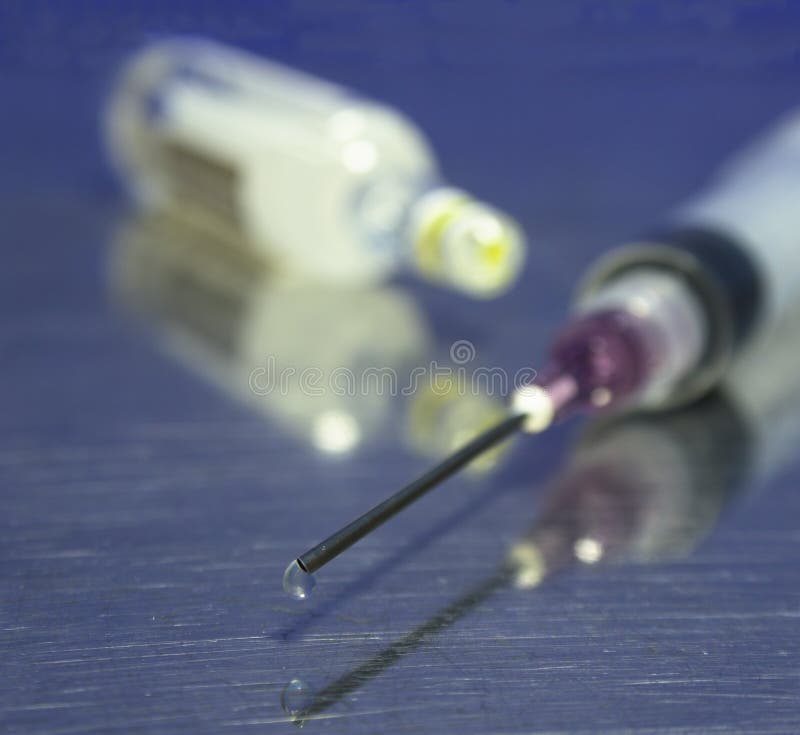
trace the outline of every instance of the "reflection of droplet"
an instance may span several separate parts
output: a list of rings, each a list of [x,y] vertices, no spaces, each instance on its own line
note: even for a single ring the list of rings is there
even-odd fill
[[[303,570],[300,566],[297,560],[293,560],[287,567],[284,573],[282,583],[283,588],[286,593],[295,599],[304,599],[309,596],[316,583],[315,579],[313,575]]]
[[[310,706],[313,700],[313,693],[309,685],[299,679],[294,678],[288,683],[281,694],[281,704],[283,711],[292,716],[299,714]]]

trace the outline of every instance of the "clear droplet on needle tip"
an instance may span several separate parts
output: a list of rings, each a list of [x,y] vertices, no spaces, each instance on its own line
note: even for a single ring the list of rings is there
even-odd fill
[[[294,599],[302,600],[308,597],[316,584],[316,580],[312,574],[303,570],[296,558],[287,567],[283,576],[282,585],[285,592]]]

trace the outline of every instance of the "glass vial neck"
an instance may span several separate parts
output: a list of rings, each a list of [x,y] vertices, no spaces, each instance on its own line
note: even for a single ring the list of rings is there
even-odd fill
[[[412,205],[409,216],[407,238],[410,247],[412,263],[418,271],[431,280],[443,282],[474,296],[487,298],[496,296],[508,289],[519,274],[524,260],[524,239],[520,228],[511,218],[491,206],[478,201],[462,190],[444,186],[426,189]]]

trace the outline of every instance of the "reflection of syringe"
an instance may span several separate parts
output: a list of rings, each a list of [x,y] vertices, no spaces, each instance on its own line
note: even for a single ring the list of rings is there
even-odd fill
[[[650,561],[687,554],[711,527],[724,503],[744,485],[757,486],[787,461],[800,440],[800,372],[796,352],[800,331],[800,301],[796,302],[778,319],[760,333],[733,362],[719,388],[690,408],[598,420],[589,426],[544,507],[541,517],[529,535],[513,546],[508,558],[518,565],[516,583],[521,587],[531,586],[550,573],[577,560],[586,563],[621,558],[632,561]]]
[[[281,699],[286,712],[298,725],[323,713],[472,611],[509,584],[519,589],[538,587],[554,574],[579,564],[622,563],[650,563],[687,556],[714,526],[722,511],[744,485],[750,488],[783,464],[787,455],[786,448],[796,443],[800,434],[800,377],[793,352],[800,336],[800,303],[786,320],[747,349],[736,362],[722,386],[694,405],[662,412],[600,419],[589,425],[540,503],[541,510],[532,528],[511,546],[501,566],[454,601],[364,663],[315,692],[299,679],[291,680]]]
[[[593,269],[581,290],[575,318],[558,334],[548,362],[533,382],[519,389],[512,398],[510,417],[416,481],[297,558],[289,568],[294,576],[313,572],[475,457],[519,428],[536,433],[573,412],[626,407],[666,407],[696,399],[718,383],[757,324],[765,324],[779,317],[797,292],[800,281],[800,263],[795,256],[800,240],[800,208],[795,205],[800,192],[800,114],[795,115],[729,166],[717,184],[678,211],[669,227],[640,243],[613,251]]]
[[[603,561],[631,561],[650,562],[687,555],[713,525],[725,503],[739,487],[749,458],[749,433],[731,402],[717,392],[688,409],[676,409],[662,414],[641,414],[593,424],[573,452],[567,468],[560,474],[541,506],[540,516],[530,532],[512,546],[508,556],[517,588],[537,587],[546,577],[577,562],[591,565]]]

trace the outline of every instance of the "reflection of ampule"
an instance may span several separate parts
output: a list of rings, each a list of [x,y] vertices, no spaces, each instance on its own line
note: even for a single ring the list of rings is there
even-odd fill
[[[342,453],[354,449],[389,419],[396,390],[406,372],[420,363],[428,345],[427,325],[417,307],[399,289],[346,289],[276,277],[257,259],[253,258],[230,231],[194,226],[167,216],[147,216],[129,221],[121,230],[112,261],[112,289],[128,308],[149,318],[158,325],[170,350],[191,368],[200,372],[246,403],[269,416],[325,453]]]
[[[520,271],[523,249],[521,231],[505,214],[442,182],[428,142],[409,121],[392,109],[358,97],[341,88],[271,62],[206,41],[175,39],[150,46],[135,56],[124,71],[110,105],[108,119],[111,153],[138,200],[158,208],[183,208],[196,217],[210,217],[232,223],[246,235],[251,246],[287,268],[330,281],[356,283],[375,282],[406,262],[425,276],[479,296],[491,296],[506,289]]]
[[[467,374],[457,370],[449,374],[439,375],[427,374],[419,380],[417,390],[411,395],[407,423],[407,433],[410,444],[419,453],[432,458],[440,458],[451,454],[454,450],[499,421],[506,414],[507,410],[501,397],[491,395],[486,391],[481,390],[476,381]],[[482,473],[492,469],[511,447],[512,442],[506,442],[487,451],[467,466],[466,472]]]

